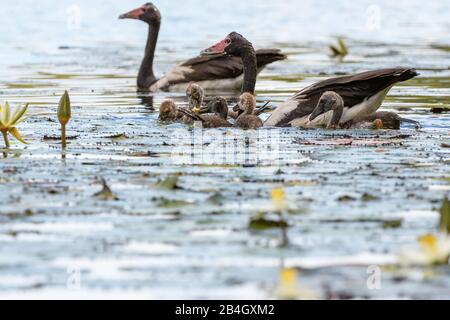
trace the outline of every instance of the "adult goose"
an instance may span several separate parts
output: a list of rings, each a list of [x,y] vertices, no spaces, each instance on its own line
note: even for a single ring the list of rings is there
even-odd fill
[[[153,92],[160,91],[184,91],[187,85],[191,82],[195,82],[202,86],[205,90],[212,90],[216,89],[227,90],[240,90],[243,80],[243,63],[239,57],[231,56],[210,56],[196,57],[180,64],[171,69],[166,75],[159,79],[155,77],[153,69],[153,63],[155,50],[161,23],[161,14],[157,7],[152,3],[148,3],[140,7],[127,13],[121,15],[118,19],[134,19],[143,21],[149,25],[149,32],[143,60],[141,64],[137,79],[137,85],[139,89]],[[279,49],[264,49],[256,51],[257,60],[256,64],[257,72],[259,72],[267,65],[276,61],[286,59],[286,56],[280,53]]]
[[[341,96],[335,92],[331,91],[326,91],[321,97],[316,107],[309,117],[310,123],[317,117],[322,114],[328,116],[328,123],[326,127],[330,129],[347,128],[372,129],[392,129],[399,130],[402,123],[407,123],[414,124],[418,130],[420,127],[420,123],[414,120],[404,118],[393,112],[383,111],[378,111],[364,117],[354,120],[356,119],[343,123],[340,121],[345,107],[344,102]]]
[[[345,107],[339,122],[346,122],[352,120],[357,120],[373,113],[380,107],[387,93],[395,83],[413,78],[418,74],[414,69],[406,68],[394,68],[390,69],[383,69],[365,72],[352,75],[328,79],[314,84],[300,91],[279,106],[264,123],[265,126],[289,126],[293,123],[300,126],[306,123],[310,126],[326,126],[329,121],[328,117],[318,115],[313,121],[308,118],[316,107],[322,95],[328,91],[333,91],[342,97]],[[244,88],[253,93],[257,71],[255,52],[251,43],[240,34],[232,32],[223,40],[202,52],[205,56],[226,54],[242,58],[244,65]]]

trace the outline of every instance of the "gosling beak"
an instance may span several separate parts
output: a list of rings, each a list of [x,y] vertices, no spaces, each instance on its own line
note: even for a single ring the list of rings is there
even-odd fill
[[[309,118],[309,121],[313,121],[316,118],[321,114],[321,109],[317,108],[311,113],[311,114]]]
[[[235,112],[237,112],[241,111],[240,106],[241,105],[237,104],[233,107],[233,111]]]
[[[200,114],[201,112],[201,108],[193,107],[191,111],[195,114]]]

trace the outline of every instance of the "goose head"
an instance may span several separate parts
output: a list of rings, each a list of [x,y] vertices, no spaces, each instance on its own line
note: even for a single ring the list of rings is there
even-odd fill
[[[319,101],[316,107],[309,117],[309,120],[312,121],[320,115],[325,113],[331,110],[335,113],[341,112],[344,107],[344,102],[341,96],[337,93],[330,91],[326,91],[328,92],[323,93],[319,100]]]
[[[248,49],[253,48],[251,42],[247,40],[244,36],[236,32],[233,32],[228,35],[222,40],[209,48],[202,51],[200,55],[225,55],[240,56],[245,53]]]
[[[137,8],[119,16],[119,19],[131,19],[140,20],[145,22],[151,25],[156,24],[160,24],[161,20],[161,16],[160,12],[156,6],[152,3],[150,2],[145,4],[138,8]]]
[[[239,98],[237,105],[233,108],[233,111],[249,115],[254,114],[254,113],[256,106],[256,98],[251,94],[247,92],[242,94]]]
[[[194,112],[197,113],[201,110],[204,97],[204,91],[199,85],[192,83],[191,82],[186,89],[186,93],[189,103],[189,109]]]
[[[175,119],[177,112],[177,107],[174,101],[172,100],[164,100],[160,106],[159,113],[159,120],[163,121],[167,121]]]
[[[210,112],[217,115],[226,120],[228,116],[228,104],[227,100],[223,97],[217,96],[212,99],[205,108],[202,108],[202,113],[205,113]]]

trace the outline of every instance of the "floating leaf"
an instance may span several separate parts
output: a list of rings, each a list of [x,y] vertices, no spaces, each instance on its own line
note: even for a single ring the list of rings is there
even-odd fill
[[[341,196],[336,200],[340,202],[345,202],[356,201],[356,198],[352,197],[353,196],[344,195],[342,196]]]
[[[184,207],[185,206],[190,205],[193,203],[181,200],[175,200],[163,198],[162,198],[157,201],[157,206],[161,208],[167,208],[167,209]]]
[[[119,133],[121,134],[117,134],[105,137],[106,138],[117,140],[122,139],[128,139],[128,136],[124,133]]]
[[[209,197],[207,201],[211,204],[216,205],[221,205],[223,202],[223,198],[221,194],[217,192],[215,194]]]
[[[364,193],[361,197],[361,200],[364,201],[373,201],[378,199],[379,198],[368,193]]]
[[[178,185],[179,178],[176,176],[169,176],[169,177],[156,183],[155,186],[156,188],[164,190],[169,190],[180,189]]]
[[[93,196],[99,200],[106,201],[111,200],[116,201],[120,199],[112,192],[112,191],[110,187],[109,187],[104,179],[102,179],[102,181],[103,189],[99,192],[95,194]]]
[[[450,203],[448,199],[449,198],[445,198],[443,202],[442,206],[440,209],[440,220],[439,227],[441,231],[446,233],[450,233]]]
[[[391,229],[400,228],[402,224],[402,220],[400,219],[396,220],[388,220],[383,222],[383,226],[382,224],[383,229]]]
[[[269,229],[274,228],[286,228],[289,226],[287,222],[282,219],[277,220],[273,219],[269,219],[265,218],[263,214],[259,214],[256,216],[251,218],[249,225],[249,229],[254,230],[256,231]]]

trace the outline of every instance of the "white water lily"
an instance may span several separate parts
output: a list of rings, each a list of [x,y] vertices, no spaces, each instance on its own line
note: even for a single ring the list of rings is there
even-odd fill
[[[16,126],[25,119],[25,114],[28,108],[28,104],[23,107],[18,107],[15,111],[11,113],[10,107],[8,102],[5,102],[5,104],[0,106],[0,131],[3,136],[6,148],[9,148],[10,146],[8,138],[8,134],[10,134],[14,137],[19,141],[25,144],[27,143],[24,141],[16,127]]]
[[[400,251],[397,255],[397,257],[400,263],[406,265],[445,265],[449,263],[450,253],[450,238],[447,234],[443,233],[438,236],[431,234],[426,234],[418,238],[419,248],[406,248]]]

